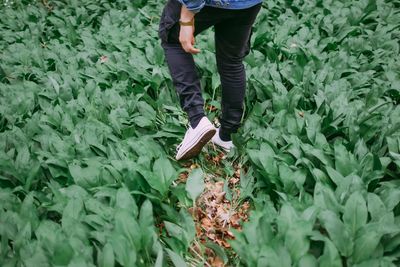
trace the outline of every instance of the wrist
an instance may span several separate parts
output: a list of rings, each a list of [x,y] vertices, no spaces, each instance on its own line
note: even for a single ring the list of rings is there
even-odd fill
[[[189,20],[185,20],[181,18],[179,21],[180,26],[192,26],[193,28],[194,24],[194,17]]]
[[[180,17],[180,21],[184,22],[188,22],[193,21],[195,14],[186,8],[186,6],[182,5]]]

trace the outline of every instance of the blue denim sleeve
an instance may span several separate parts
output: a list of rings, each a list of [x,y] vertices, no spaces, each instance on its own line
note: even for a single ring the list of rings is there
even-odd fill
[[[204,6],[205,4],[205,0],[178,0],[181,4],[185,5],[187,9],[194,13],[198,13]]]

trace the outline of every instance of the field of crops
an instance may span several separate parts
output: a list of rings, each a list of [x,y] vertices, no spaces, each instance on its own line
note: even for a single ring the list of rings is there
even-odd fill
[[[243,128],[233,137],[237,148],[226,155],[209,143],[197,158],[188,162],[175,162],[175,148],[186,131],[187,118],[181,109],[166,64],[157,34],[159,18],[165,1],[151,0],[62,0],[58,1],[0,0],[0,266],[103,266],[269,266],[273,267],[400,266],[400,1],[396,0],[265,0],[253,30],[251,51],[246,61],[248,84]],[[207,114],[213,120],[219,116],[220,84],[215,65],[213,31],[209,30],[195,39],[202,52],[194,57],[202,78]]]

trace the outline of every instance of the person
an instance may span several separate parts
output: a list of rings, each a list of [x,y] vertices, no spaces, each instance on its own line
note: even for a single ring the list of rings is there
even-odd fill
[[[231,134],[237,133],[243,113],[243,107],[246,85],[246,77],[243,60],[250,50],[250,39],[253,25],[262,5],[262,0],[169,0],[164,7],[160,20],[159,35],[173,83],[177,91],[182,109],[187,113],[189,120],[189,127],[182,141],[177,147],[176,160],[188,159],[197,156],[201,151],[204,145],[211,140],[215,144],[228,151],[234,146],[231,139]],[[200,79],[196,70],[193,55],[201,52],[195,45],[195,36],[212,26],[214,27],[215,37],[215,50],[217,66],[221,81],[222,92],[220,126],[216,129],[206,116],[204,110],[204,102],[201,93]]]

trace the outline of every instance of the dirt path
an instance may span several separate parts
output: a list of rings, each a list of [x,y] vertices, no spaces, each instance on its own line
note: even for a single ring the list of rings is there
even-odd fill
[[[188,210],[193,217],[196,229],[196,237],[190,249],[193,257],[193,266],[197,265],[202,262],[206,266],[224,266],[233,260],[235,256],[230,247],[229,241],[235,238],[234,231],[240,231],[242,222],[247,221],[250,206],[249,202],[242,199],[240,193],[240,178],[244,171],[242,166],[239,163],[230,161],[223,152],[214,150],[210,155],[205,157],[205,161],[200,163],[188,162],[183,165],[188,168],[188,172],[182,173],[178,182],[185,182],[192,170],[201,167],[204,172],[204,178],[205,188],[203,192],[197,200],[195,205]]]

